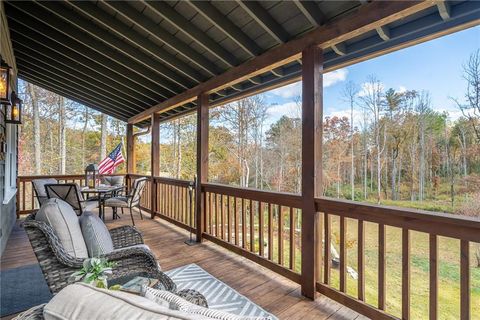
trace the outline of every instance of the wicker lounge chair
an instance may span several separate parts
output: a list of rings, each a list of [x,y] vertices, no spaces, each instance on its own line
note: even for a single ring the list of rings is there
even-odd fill
[[[24,223],[24,227],[28,236],[47,283],[51,292],[55,294],[69,284],[68,280],[72,273],[82,268],[84,259],[74,257],[67,253],[52,228],[44,222],[35,220],[36,212],[27,217]],[[157,274],[159,279],[167,276],[161,271],[154,255],[146,246],[141,246],[144,242],[141,233],[131,226],[123,226],[109,230],[115,249],[121,249],[102,256],[111,261],[117,262],[112,273],[114,277],[121,277],[133,271],[145,271],[150,273]],[[170,280],[170,287],[166,290],[173,291],[177,290],[175,284]]]

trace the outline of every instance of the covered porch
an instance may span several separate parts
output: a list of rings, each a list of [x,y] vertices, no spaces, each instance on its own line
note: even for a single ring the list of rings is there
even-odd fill
[[[322,157],[323,73],[330,71],[480,24],[480,3],[475,1],[358,1],[330,2],[323,8],[319,3],[307,1],[278,2],[291,7],[280,10],[254,2],[237,1],[234,8],[224,8],[218,3],[189,1],[173,7],[162,2],[141,3],[145,7],[129,11],[128,4],[111,2],[58,4],[47,2],[25,3],[2,1],[8,19],[17,71],[19,77],[127,122],[126,142],[127,172],[124,176],[128,187],[137,178],[146,177],[149,181],[140,202],[146,219],[137,224],[165,270],[193,262],[281,319],[411,319],[411,297],[416,285],[411,280],[412,236],[420,234],[429,240],[426,258],[428,271],[428,314],[430,319],[439,319],[439,242],[446,237],[458,243],[460,299],[459,319],[475,318],[479,302],[472,301],[471,269],[470,263],[474,244],[480,242],[480,220],[447,214],[369,204],[322,197]],[[209,181],[209,110],[214,107],[290,83],[302,80],[302,125],[301,194],[281,193],[216,184]],[[160,123],[191,113],[196,114],[196,180],[189,181],[160,177]],[[387,230],[393,229],[401,235],[400,278],[401,314],[392,314],[387,305]],[[2,260],[2,269],[33,263],[35,258],[19,222],[16,222]],[[38,209],[30,182],[38,176],[17,176],[16,213],[18,219]],[[140,175],[135,172],[135,145],[138,133],[143,130],[151,135],[151,175]],[[159,26],[151,23],[153,12],[179,30],[175,35],[158,31]],[[84,174],[50,176],[60,181],[83,184]],[[346,254],[356,250],[356,279],[350,276]],[[365,251],[370,245],[376,249],[374,271],[366,269],[372,267]],[[339,258],[333,262],[330,244],[334,238],[339,240]],[[128,217],[122,216],[120,220],[106,222],[109,228],[128,223]],[[366,272],[376,272],[376,284],[365,283]],[[198,244],[193,246],[184,245],[190,231]],[[155,35],[167,44],[159,50],[152,39]],[[247,25],[254,22],[260,26],[261,32],[249,29]],[[375,301],[365,301],[369,290],[374,290]],[[186,46],[186,42],[202,47],[193,52]],[[229,12],[240,11],[244,20]],[[286,9],[295,10],[291,17],[286,16]],[[202,17],[194,22],[192,16]]]

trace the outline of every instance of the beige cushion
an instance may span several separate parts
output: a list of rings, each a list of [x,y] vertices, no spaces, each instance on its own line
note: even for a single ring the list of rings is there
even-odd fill
[[[51,198],[46,201],[39,210],[36,215],[36,220],[44,222],[51,226],[59,240],[67,252],[71,255],[78,258],[88,258],[88,253],[87,248],[83,237],[78,218],[72,207],[62,200],[54,198]]]
[[[208,317],[209,319],[228,320],[270,320],[274,318],[270,317],[257,317],[241,316],[219,310],[212,309],[196,305],[168,291],[158,290],[147,287],[145,289],[145,297],[150,300],[157,302],[160,306],[167,306],[173,310],[178,310],[193,314],[199,317]]]
[[[119,291],[115,291],[95,288],[84,283],[76,283],[66,287],[53,297],[51,301],[44,307],[44,317],[46,320],[103,319],[127,320],[140,319],[171,319],[204,320],[209,318],[196,315],[192,315],[179,311],[169,309],[145,298],[140,296]]]
[[[81,229],[83,236],[88,252],[89,257],[97,257],[101,255],[111,253],[114,249],[113,241],[110,234],[106,226],[100,218],[96,215],[89,212],[85,212],[79,219]]]

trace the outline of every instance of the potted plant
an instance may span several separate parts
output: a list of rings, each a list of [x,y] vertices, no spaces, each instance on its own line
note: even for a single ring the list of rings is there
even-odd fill
[[[87,283],[100,288],[107,288],[107,277],[112,274],[112,268],[117,264],[114,262],[110,262],[103,258],[91,258],[84,260],[82,269],[73,273],[70,277],[69,281],[75,282],[79,281],[83,279],[83,282]]]

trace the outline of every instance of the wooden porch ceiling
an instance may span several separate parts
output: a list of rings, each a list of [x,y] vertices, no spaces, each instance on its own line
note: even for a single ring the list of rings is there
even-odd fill
[[[298,1],[245,1],[179,1],[159,2],[138,1],[122,2],[98,1],[28,2],[6,1],[5,6],[20,78],[26,80],[115,117],[142,126],[149,123],[147,119],[152,112],[161,113],[160,119],[164,120],[196,109],[196,92],[203,89],[210,94],[210,104],[217,105],[250,93],[263,90],[299,79],[302,65],[294,50],[300,52],[312,34],[336,31],[323,45],[325,70],[331,70],[406,46],[480,23],[480,1],[410,2],[406,4],[358,1]],[[377,22],[341,38],[348,30],[347,21],[358,21],[354,18],[363,17]],[[381,11],[388,7],[398,7],[398,14],[390,14],[390,19],[382,19]],[[236,78],[230,75],[244,68],[245,64],[254,71]],[[286,52],[283,61],[275,52]],[[264,62],[258,66],[254,65],[263,58]]]

